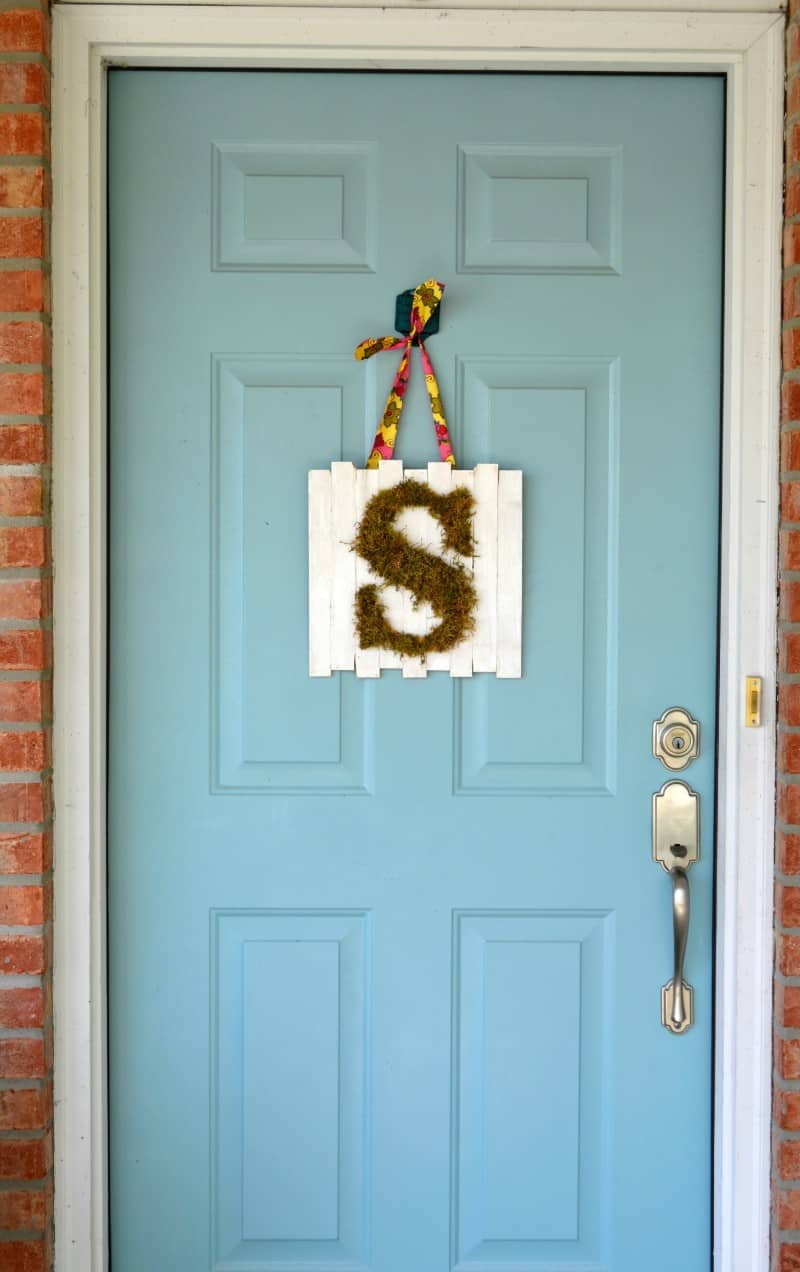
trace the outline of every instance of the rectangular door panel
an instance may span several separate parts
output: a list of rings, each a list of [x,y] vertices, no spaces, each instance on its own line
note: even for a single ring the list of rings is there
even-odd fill
[[[369,748],[364,704],[369,687],[332,680],[320,690],[306,675],[307,651],[295,635],[308,621],[303,583],[306,564],[304,498],[307,472],[330,447],[335,459],[360,455],[365,443],[364,382],[352,357],[215,357],[212,484],[216,521],[214,596],[216,645],[215,708],[217,731],[214,761],[218,788],[290,792],[333,791],[366,792]]]
[[[460,272],[617,273],[621,264],[621,201],[622,151],[620,147],[486,144],[459,147],[460,175]]]
[[[215,1269],[288,1270],[297,1266],[350,1272],[365,1265],[366,1210],[369,934],[368,913],[227,911],[214,914],[212,922],[212,969],[214,989],[211,1025],[213,1068],[212,1138],[215,1161],[212,1200],[215,1235]]]
[[[614,359],[542,358],[465,359],[459,366],[459,417],[467,454],[478,462],[495,456],[502,465],[521,465],[524,472],[524,537],[525,575],[522,685],[481,677],[457,687],[456,761],[455,788],[459,794],[608,794],[615,773],[616,629],[619,427],[618,416],[618,367]]]
[[[457,1246],[455,1267],[509,1268],[607,1267],[609,1222],[609,1137],[612,1045],[609,996],[613,979],[613,916],[588,913],[540,914],[513,911],[455,915],[454,988],[457,1033],[454,1066],[457,1147],[454,1163]]]

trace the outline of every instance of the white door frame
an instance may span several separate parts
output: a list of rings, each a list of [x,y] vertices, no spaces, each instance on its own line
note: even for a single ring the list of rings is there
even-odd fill
[[[780,268],[783,102],[783,19],[775,13],[462,9],[285,8],[69,4],[55,9],[54,82],[54,346],[55,772],[56,840],[55,905],[56,1272],[105,1272],[107,1265],[105,877],[106,453],[105,364],[105,74],[107,66],[537,69],[723,73],[728,87],[726,270],[719,748],[714,1272],[767,1272],[769,1231],[773,820],[775,770],[776,554],[778,507]],[[763,728],[743,728],[743,678],[750,673],[765,677]]]

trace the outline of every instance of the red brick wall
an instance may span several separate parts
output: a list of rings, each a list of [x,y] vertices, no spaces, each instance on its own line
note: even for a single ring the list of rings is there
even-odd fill
[[[51,824],[50,815],[51,605],[49,506],[50,399],[49,236],[49,19],[46,0],[0,0],[0,1272],[44,1272],[52,1262],[52,1052],[50,992]]]
[[[780,642],[776,884],[776,925],[773,1213],[772,1272],[800,1272],[800,0],[791,0],[787,36],[787,93],[785,231],[783,314],[783,352],[784,368],[782,402],[780,582]]]

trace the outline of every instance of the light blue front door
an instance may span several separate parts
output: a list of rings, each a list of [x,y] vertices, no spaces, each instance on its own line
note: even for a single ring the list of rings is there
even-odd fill
[[[110,72],[110,1090],[112,1272],[710,1272],[713,832],[724,82],[716,77],[124,71]],[[440,333],[430,340],[460,468],[487,460],[524,471],[524,678],[492,678],[307,676],[306,473],[341,457],[363,465],[395,366],[394,355],[356,364],[354,345],[392,330],[395,295],[431,274],[447,282]],[[684,775],[702,798],[702,861],[691,869],[693,912],[685,977],[694,985],[695,1025],[678,1038],[661,1026],[660,988],[672,975],[671,881],[651,857],[650,796],[670,776],[651,754],[651,721],[680,704],[702,722],[702,755]],[[437,456],[416,366],[397,456],[417,465]]]

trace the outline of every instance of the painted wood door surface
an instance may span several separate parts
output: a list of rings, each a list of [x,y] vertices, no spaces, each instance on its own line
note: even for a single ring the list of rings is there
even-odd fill
[[[110,72],[110,714],[109,863],[111,1212],[113,1272],[707,1272],[710,1267],[713,832],[724,85],[717,77],[126,71]],[[308,677],[306,472],[342,458],[363,465],[396,364],[392,354],[356,364],[354,345],[392,330],[395,295],[431,275],[447,282],[440,332],[430,341],[460,468],[491,461],[525,474],[523,678]],[[672,975],[671,881],[651,857],[651,795],[670,776],[651,754],[651,721],[678,704],[702,722],[702,755],[684,775],[702,799],[702,861],[691,870],[693,912],[686,971],[695,993],[695,1026],[680,1038],[661,1027],[660,988]],[[418,366],[414,368],[396,456],[410,466],[437,457]]]

